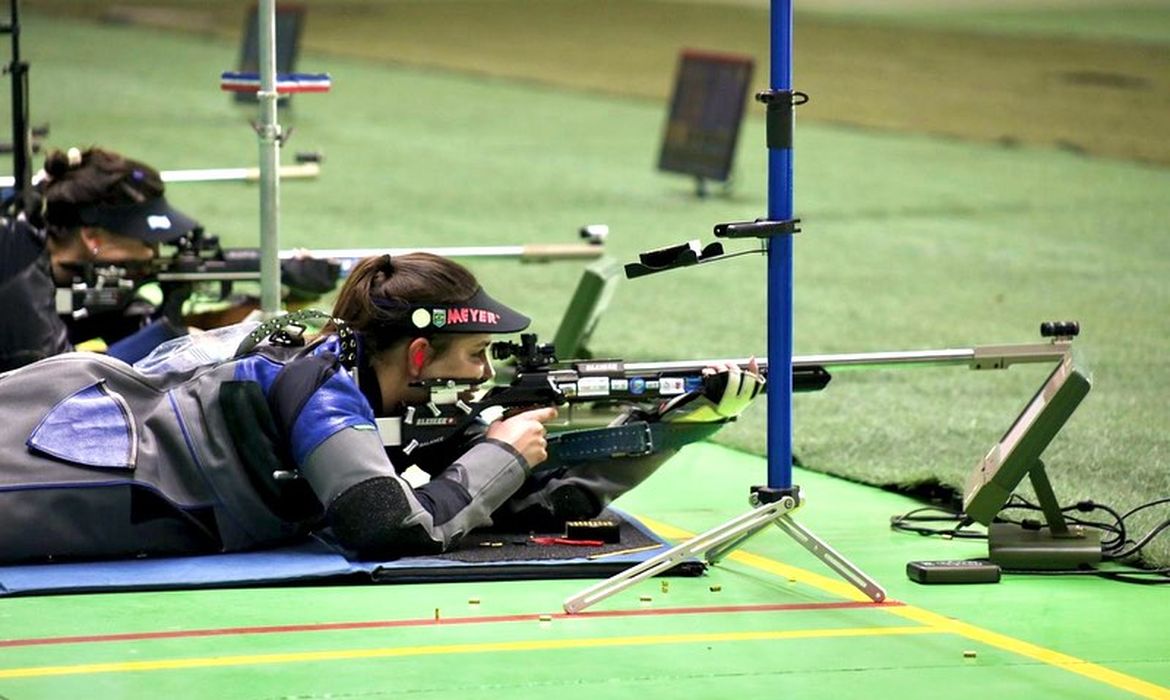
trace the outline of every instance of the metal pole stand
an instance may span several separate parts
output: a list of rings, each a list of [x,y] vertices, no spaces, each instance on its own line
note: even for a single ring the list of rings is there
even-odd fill
[[[281,315],[281,271],[279,253],[280,180],[279,153],[289,136],[278,123],[278,100],[280,94],[299,92],[328,92],[332,83],[328,74],[276,74],[276,0],[260,0],[257,5],[258,51],[259,74],[228,71],[221,74],[221,89],[236,92],[255,92],[259,103],[260,119],[254,126],[259,139],[260,232],[261,313],[266,320]]]
[[[798,485],[788,489],[773,489],[765,487],[753,487],[750,498],[752,510],[690,539],[665,552],[592,586],[565,600],[562,608],[568,613],[576,613],[641,581],[663,572],[689,558],[704,555],[708,564],[715,565],[771,524],[775,525],[874,602],[883,602],[887,595],[882,587],[817,536],[791,518],[790,514],[804,504]]]
[[[800,230],[792,209],[792,159],[795,107],[807,101],[806,95],[792,91],[792,0],[772,0],[771,5],[771,88],[756,97],[767,106],[767,143],[769,151],[769,207],[766,219],[717,225],[714,235],[725,238],[765,238],[768,261],[768,359],[774,372],[768,386],[768,486],[752,488],[753,510],[580,593],[564,602],[565,612],[574,613],[694,555],[705,554],[709,563],[716,563],[768,525],[773,523],[875,602],[883,602],[886,593],[876,583],[788,515],[804,502],[798,488],[791,481],[792,460],[791,439],[793,295],[792,234]],[[722,253],[721,246],[717,252],[676,256],[662,265],[661,255],[642,258],[642,266],[652,271],[697,263]]]

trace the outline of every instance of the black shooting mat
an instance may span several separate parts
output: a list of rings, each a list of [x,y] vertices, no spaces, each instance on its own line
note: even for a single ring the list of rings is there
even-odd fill
[[[539,544],[533,539],[564,537],[564,530],[548,532],[489,530],[476,531],[465,537],[455,549],[439,555],[407,558],[379,565],[372,573],[373,581],[387,583],[406,583],[567,578],[606,578],[668,550],[671,545],[654,534],[635,518],[615,509],[608,509],[592,520],[608,520],[618,523],[620,538],[618,542],[592,546],[561,544]],[[705,564],[689,558],[661,575],[682,576],[699,576],[705,571]]]

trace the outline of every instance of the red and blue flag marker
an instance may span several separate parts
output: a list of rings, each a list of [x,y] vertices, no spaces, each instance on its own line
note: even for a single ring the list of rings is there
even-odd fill
[[[329,74],[287,73],[289,74],[278,74],[276,80],[276,91],[280,94],[304,93],[313,92],[320,93],[329,91],[331,87],[331,79]],[[261,84],[259,72],[246,72],[224,71],[221,76],[221,90],[235,92],[258,92]]]

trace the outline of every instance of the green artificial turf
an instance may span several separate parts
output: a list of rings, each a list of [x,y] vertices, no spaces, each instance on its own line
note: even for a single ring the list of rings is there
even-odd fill
[[[921,349],[1033,340],[1040,320],[1077,319],[1084,328],[1079,344],[1095,373],[1094,390],[1046,456],[1060,500],[1091,498],[1123,509],[1170,492],[1170,411],[1163,395],[1170,373],[1162,348],[1170,305],[1169,170],[1041,148],[999,146],[919,135],[871,131],[801,119],[796,135],[796,208],[805,225],[796,242],[796,351],[802,353]],[[288,150],[321,149],[327,158],[321,180],[282,185],[282,247],[404,246],[570,241],[583,223],[611,225],[610,255],[625,263],[644,250],[696,237],[709,241],[712,223],[758,217],[766,211],[763,123],[753,116],[744,126],[733,195],[696,201],[687,180],[653,171],[665,111],[661,100],[611,95],[308,52],[300,67],[333,73],[334,93],[298,96],[284,119],[294,130]],[[255,164],[257,145],[247,120],[256,118],[217,90],[218,73],[236,62],[236,41],[132,27],[88,24],[26,10],[24,49],[31,65],[33,123],[51,123],[50,145],[102,143],[167,169]],[[872,483],[908,485],[935,480],[957,487],[1042,381],[1045,369],[1016,367],[1004,373],[950,368],[840,374],[825,393],[795,397],[795,450],[804,466]],[[623,283],[593,340],[595,353],[634,359],[675,359],[764,354],[763,261],[746,258]],[[487,261],[472,265],[493,294],[532,313],[538,333],[550,338],[575,283],[577,265],[525,266]],[[169,197],[234,246],[256,243],[258,190],[241,184],[174,185]],[[763,450],[763,406],[717,436],[726,444],[757,452]],[[1153,561],[1170,560],[1165,538],[1152,544]],[[1146,527],[1165,516],[1165,508],[1144,519]]]
[[[997,24],[979,21],[980,10],[969,7],[939,11],[883,8],[876,19],[861,21],[851,10],[828,15],[803,12],[821,4],[797,2],[794,41],[795,86],[813,97],[800,111],[803,117],[870,128],[937,134],[987,142],[1034,144],[1170,164],[1170,53],[1155,41],[1117,41],[1104,32],[1020,34],[995,30],[1024,8],[996,8],[1004,17]],[[446,0],[442,2],[312,0],[303,45],[315,51],[401,64],[449,69],[480,76],[498,76],[589,91],[665,99],[679,52],[684,47],[742,54],[756,59],[756,88],[767,86],[769,59],[769,5],[637,0]],[[147,4],[42,0],[38,7],[50,11],[120,22],[132,21],[232,40],[239,36],[245,11],[233,0],[172,0]],[[1107,19],[1130,17],[1128,10],[1111,3],[1075,19],[1069,10],[1027,15],[1063,18],[1070,26],[1103,27]],[[1170,10],[1147,10],[1142,26],[1152,33],[1170,23]]]
[[[867,22],[886,22],[897,26],[955,30],[1000,35],[1016,35],[1081,38],[1122,42],[1136,42],[1154,44],[1170,44],[1170,7],[1162,0],[1108,0],[1091,3],[1070,3],[1062,6],[1058,3],[1003,2],[981,7],[977,2],[955,7],[943,2],[904,6],[890,3],[845,7],[834,5],[823,7],[798,2],[797,7],[809,14]]]

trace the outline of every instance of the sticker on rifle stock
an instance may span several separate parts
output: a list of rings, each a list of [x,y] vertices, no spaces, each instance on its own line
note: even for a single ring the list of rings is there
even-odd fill
[[[619,360],[609,360],[605,361],[593,361],[576,363],[574,366],[577,371],[586,374],[615,374],[623,371],[623,362]]]
[[[613,392],[627,392],[629,389],[629,380],[625,378],[615,378],[610,380],[610,390]]]
[[[608,377],[583,377],[578,380],[578,385],[577,394],[582,397],[605,396],[609,395],[610,389],[610,383]]]
[[[675,395],[684,393],[684,379],[680,377],[661,377],[659,384],[659,391],[660,395]]]
[[[629,381],[629,391],[631,394],[638,395],[645,393],[646,389],[646,382],[644,378],[636,377]]]
[[[454,425],[457,420],[453,417],[435,417],[433,418],[420,418],[414,421],[414,425],[418,427],[444,427]]]

